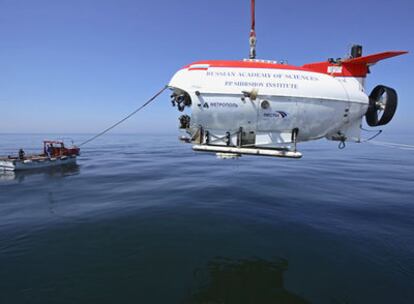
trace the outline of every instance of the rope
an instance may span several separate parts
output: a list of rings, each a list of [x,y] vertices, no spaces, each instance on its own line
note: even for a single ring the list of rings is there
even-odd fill
[[[375,134],[367,139],[366,139],[360,142],[362,142],[362,143],[370,141],[380,135],[383,131],[384,130],[371,130],[363,128],[361,124],[360,129],[362,130],[369,133],[377,133]]]
[[[393,148],[403,150],[407,150],[414,151],[414,145],[410,145],[404,144],[394,143],[378,141],[370,141],[366,143],[382,146],[389,148]]]
[[[383,131],[384,130],[370,130],[366,129],[361,126],[360,125],[360,129],[367,132],[368,132],[374,133],[373,132],[377,133],[367,139],[366,139],[360,142],[363,143],[367,143],[379,146],[381,146],[389,148],[393,148],[403,150],[414,150],[414,145],[410,145],[404,144],[385,142],[379,141],[375,141],[371,140],[373,139],[380,135]]]
[[[256,42],[255,23],[255,0],[251,0],[251,27],[249,39],[250,50],[249,53],[249,59],[255,59],[256,57]]]
[[[125,121],[134,115],[152,102],[168,88],[167,84],[158,92],[152,97],[142,105],[138,108],[119,121],[107,128],[101,132],[95,135],[78,145],[78,147],[80,147],[92,141],[108,132]]]
[[[251,0],[251,32],[255,33],[255,0]]]
[[[367,139],[362,142],[368,142],[380,135],[383,131],[384,130],[379,130],[375,132],[377,133]]]

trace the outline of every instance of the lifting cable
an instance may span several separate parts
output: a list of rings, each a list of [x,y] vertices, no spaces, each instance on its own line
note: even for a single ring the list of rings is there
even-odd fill
[[[250,49],[249,58],[251,59],[255,59],[256,57],[256,41],[255,22],[255,0],[251,0],[251,26],[249,39]]]
[[[152,97],[138,108],[119,121],[97,134],[78,145],[78,147],[80,147],[92,141],[108,132],[125,121],[131,117],[144,108],[152,102],[168,88],[167,84],[158,92]]]

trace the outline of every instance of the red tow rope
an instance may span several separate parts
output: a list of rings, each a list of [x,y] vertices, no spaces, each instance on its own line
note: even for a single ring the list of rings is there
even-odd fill
[[[255,36],[255,0],[251,0],[251,31]]]
[[[256,57],[256,41],[255,22],[255,0],[251,0],[251,27],[249,39],[250,49],[249,58],[251,59],[255,59]]]

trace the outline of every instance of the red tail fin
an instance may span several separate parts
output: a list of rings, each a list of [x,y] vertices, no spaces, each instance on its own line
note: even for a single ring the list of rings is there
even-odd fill
[[[382,60],[396,56],[402,55],[408,53],[407,51],[387,51],[389,52],[384,52],[355,58],[351,58],[337,61],[329,61],[316,63],[312,63],[303,65],[303,67],[311,71],[316,72],[327,74],[336,77],[365,77],[369,71],[368,67]]]

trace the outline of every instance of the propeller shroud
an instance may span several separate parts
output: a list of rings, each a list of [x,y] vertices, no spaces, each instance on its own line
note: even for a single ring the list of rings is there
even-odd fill
[[[366,115],[366,120],[368,125],[372,127],[385,125],[389,123],[392,119],[396,111],[398,100],[397,92],[393,89],[389,87],[382,85],[377,85],[372,91],[369,97],[369,106]]]

